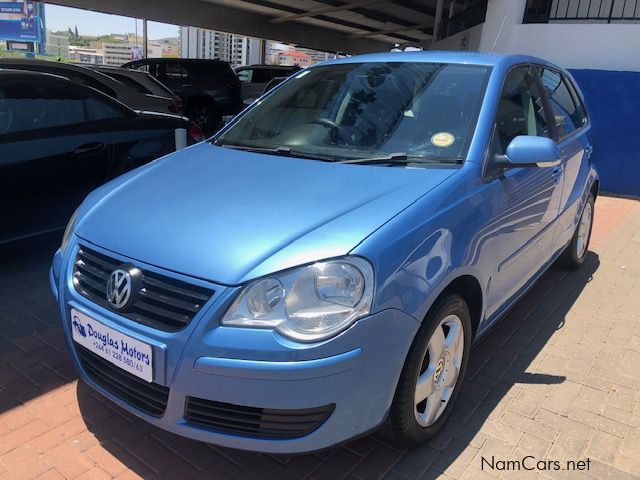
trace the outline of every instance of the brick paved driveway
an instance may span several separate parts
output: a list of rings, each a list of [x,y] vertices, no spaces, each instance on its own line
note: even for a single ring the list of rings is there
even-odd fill
[[[57,246],[57,235],[0,249],[0,478],[37,479],[167,478],[171,479],[264,478],[390,479],[523,477],[526,472],[481,470],[482,459],[521,459],[530,454],[536,459],[565,460],[591,459],[589,472],[532,472],[528,475],[555,478],[639,478],[640,469],[640,202],[602,197],[598,200],[592,250],[584,267],[576,272],[553,268],[489,337],[474,349],[467,381],[446,429],[430,444],[406,453],[375,434],[321,453],[288,457],[248,453],[196,443],[155,429],[98,396],[78,380],[66,354],[55,308],[49,292],[47,276],[50,255]]]

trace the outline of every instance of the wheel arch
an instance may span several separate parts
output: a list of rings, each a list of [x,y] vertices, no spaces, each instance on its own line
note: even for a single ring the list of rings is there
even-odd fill
[[[436,303],[441,298],[450,294],[457,294],[463,298],[467,304],[471,316],[472,330],[472,337],[475,337],[482,317],[484,297],[482,288],[477,278],[472,275],[466,274],[457,277],[450,282],[442,291],[434,301],[432,305]]]
[[[185,103],[184,111],[188,111],[186,110],[195,103],[204,102],[218,109],[219,109],[218,103],[214,97],[206,94],[201,93],[189,97]]]
[[[590,189],[590,193],[593,194],[594,198],[595,199],[596,199],[599,193],[600,187],[600,181],[597,177],[593,182]]]

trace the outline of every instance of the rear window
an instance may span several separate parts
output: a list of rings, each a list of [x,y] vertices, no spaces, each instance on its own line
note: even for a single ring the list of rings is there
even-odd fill
[[[196,75],[227,80],[235,77],[237,75],[228,64],[219,62],[185,62],[182,67],[187,71],[190,76]]]
[[[149,75],[149,76],[148,80],[155,85],[158,89],[160,91],[170,96],[175,96],[174,92],[172,91],[153,76]]]
[[[581,103],[574,97],[575,93],[569,87],[567,81],[558,71],[547,68],[541,68],[540,73],[542,82],[551,103],[556,125],[561,139],[566,137],[586,124],[586,118]]]
[[[115,72],[108,71],[103,73],[126,85],[132,88],[141,93],[146,94],[152,94],[152,92],[143,85],[127,75],[123,75],[119,73]]]
[[[113,98],[117,98],[117,95],[115,91],[101,82],[88,75],[64,69],[54,69],[48,70],[54,74],[66,77],[74,83],[91,87]]]

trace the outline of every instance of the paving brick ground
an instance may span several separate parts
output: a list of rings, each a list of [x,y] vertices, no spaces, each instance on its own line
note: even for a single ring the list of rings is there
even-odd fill
[[[428,445],[405,452],[375,434],[327,451],[288,457],[247,453],[194,442],[155,429],[108,402],[78,380],[67,356],[47,278],[48,261],[59,239],[53,236],[0,249],[0,479],[130,479],[134,478],[203,479],[303,479],[333,479],[496,478],[637,478],[640,473],[640,202],[602,197],[598,200],[592,250],[583,268],[574,272],[553,267],[486,340],[475,347],[461,397],[444,431]],[[576,461],[590,459],[589,471],[504,471],[483,466],[482,459],[517,460],[529,455],[528,466],[539,460]]]

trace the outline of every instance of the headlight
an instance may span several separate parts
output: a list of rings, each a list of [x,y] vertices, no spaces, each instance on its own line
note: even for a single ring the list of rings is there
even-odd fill
[[[60,248],[61,253],[63,254],[73,234],[78,213],[79,208],[74,211],[67,225],[63,235],[62,242]]]
[[[273,328],[283,335],[295,340],[308,342],[323,340],[336,334],[350,326],[354,321],[370,312],[373,295],[373,271],[371,265],[363,259],[356,256],[342,259],[320,262],[254,281],[245,287],[224,316],[221,323],[226,326],[265,328]]]

